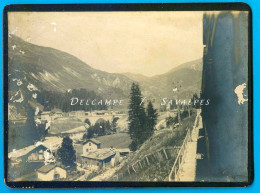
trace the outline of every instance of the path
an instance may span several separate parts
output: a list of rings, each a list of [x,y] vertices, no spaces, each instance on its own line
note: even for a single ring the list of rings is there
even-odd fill
[[[183,181],[181,182],[190,181],[195,181],[196,175],[196,167],[197,147],[197,142],[199,135],[199,130],[202,129],[202,119],[200,114],[201,112],[199,109],[197,112],[196,122],[195,120],[193,131],[192,129],[191,139],[192,140],[187,143],[186,150],[184,156],[182,165],[179,172],[178,176],[176,176],[175,181]]]
[[[125,161],[124,160],[121,164],[115,167],[110,169],[99,175],[91,179],[90,181],[106,181],[111,177],[120,169],[123,167]]]
[[[113,168],[109,169],[89,180],[87,181],[105,181],[114,175],[116,172],[117,171],[122,168],[123,164],[124,166],[124,160],[121,164]],[[80,170],[85,171],[85,174],[81,176],[77,179],[74,181],[86,181],[87,176],[91,173],[91,171],[86,169],[84,169],[78,166],[77,169]]]
[[[88,176],[91,171],[87,169],[85,169],[79,166],[81,165],[78,163],[77,164],[77,170],[79,171],[83,171],[86,173],[75,180],[76,181],[86,181],[86,177]]]

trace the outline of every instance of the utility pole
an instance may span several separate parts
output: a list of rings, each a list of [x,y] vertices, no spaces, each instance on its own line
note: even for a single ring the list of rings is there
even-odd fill
[[[173,93],[176,93],[176,97],[177,99],[176,98],[177,102],[177,113],[179,125],[181,125],[180,109],[179,98],[179,91],[181,87],[180,82],[176,81],[178,82],[173,82],[173,88],[174,86],[173,91]]]

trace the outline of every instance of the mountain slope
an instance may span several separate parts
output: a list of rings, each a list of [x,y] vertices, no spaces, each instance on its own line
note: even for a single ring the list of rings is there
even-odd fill
[[[202,59],[192,61],[178,66],[170,71],[164,74],[152,77],[153,78],[149,81],[154,83],[153,84],[155,88],[156,87],[159,89],[158,92],[163,93],[165,97],[166,96],[171,96],[173,92],[171,91],[174,87],[174,83],[179,82],[177,83],[181,85],[180,91],[179,89],[180,95],[180,97],[184,99],[191,98],[191,96],[195,93],[199,94],[201,89],[202,67]]]
[[[126,97],[126,92],[131,84],[132,81],[123,75],[104,72],[91,68],[91,67],[75,57],[67,53],[59,51],[55,49],[34,45],[24,41],[16,36],[11,36],[9,39],[9,75],[15,72],[25,72],[27,79],[39,88],[50,90],[56,90],[64,92],[69,89],[84,88],[112,97]]]
[[[104,72],[93,68],[77,58],[69,54],[52,48],[39,46],[26,42],[12,34],[8,40],[8,60],[9,70],[8,74],[9,78],[9,98],[14,97],[12,100],[18,100],[17,105],[24,106],[19,100],[22,96],[24,100],[29,97],[31,101],[35,101],[35,94],[40,94],[42,90],[50,90],[64,92],[72,89],[85,88],[93,91],[104,98],[117,99],[128,99],[132,82],[139,82],[143,96],[149,99],[155,99],[155,105],[158,108],[162,98],[174,98],[172,90],[174,87],[172,83],[177,81],[181,82],[182,88],[180,91],[180,97],[184,99],[190,98],[195,93],[200,93],[202,66],[202,59],[193,61],[180,65],[164,74],[158,75],[151,77],[147,77],[140,74],[126,73],[121,74]],[[30,91],[28,86],[35,88],[38,90]],[[128,104],[126,100],[124,103],[125,107]]]
[[[148,95],[152,93],[154,94],[149,97],[158,99],[165,98],[170,98],[174,97],[172,91],[174,87],[173,82],[177,82],[181,85],[180,94],[181,99],[188,99],[195,93],[199,94],[201,89],[202,66],[202,59],[198,59],[193,61],[182,64],[174,68],[168,72],[163,74],[150,77],[146,77],[142,75],[129,73],[124,73],[126,76],[134,81],[140,82],[141,87],[142,87],[149,91],[146,96],[150,96]]]

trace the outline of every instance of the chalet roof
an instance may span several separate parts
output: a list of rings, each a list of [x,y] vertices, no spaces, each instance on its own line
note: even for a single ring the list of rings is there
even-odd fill
[[[58,108],[56,108],[51,111],[55,113],[62,112],[62,110]]]
[[[40,148],[47,149],[47,147],[45,145],[41,144],[37,145],[31,145],[21,149],[17,150],[14,149],[12,152],[8,153],[8,158],[18,158],[26,155],[32,151],[36,148]]]
[[[18,158],[24,156],[40,146],[43,146],[43,149],[50,149],[51,151],[55,151],[61,146],[63,138],[54,136],[52,137],[46,137],[44,141],[42,142],[38,142],[34,145],[32,145],[22,148],[23,149],[13,150],[13,151],[8,153],[8,158]]]
[[[131,152],[129,148],[119,148],[121,149],[116,149],[121,153],[127,153]]]
[[[101,142],[93,138],[91,139],[86,140],[83,144],[85,144],[91,141],[92,142],[97,145],[100,145],[101,143]]]
[[[45,146],[52,151],[55,151],[61,146],[63,139],[62,137],[52,136],[48,137],[45,137],[45,140],[43,142],[44,146]]]
[[[36,170],[39,172],[43,173],[47,173],[56,167],[56,165],[52,164],[48,164],[50,165],[45,165],[38,169]]]
[[[89,152],[81,155],[81,157],[82,157],[98,160],[104,160],[114,155],[115,155],[116,151],[113,149],[109,148],[106,148],[102,149],[98,149],[92,152]]]
[[[42,115],[45,114],[50,114],[52,112],[50,111],[45,111],[41,113]]]

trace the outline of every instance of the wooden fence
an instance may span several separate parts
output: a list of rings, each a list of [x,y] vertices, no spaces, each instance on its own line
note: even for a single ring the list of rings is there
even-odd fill
[[[118,174],[114,175],[112,178],[112,180],[118,181],[119,180],[125,178],[123,177],[134,175],[134,174],[142,171],[146,168],[158,163],[159,163],[163,160],[173,159],[176,155],[180,147],[175,146],[173,147],[165,147],[158,150],[152,153],[146,155],[142,158],[134,163],[127,167],[125,172]]]
[[[175,160],[173,166],[168,168],[167,176],[165,180],[173,181],[177,178],[183,159],[186,148],[187,143],[192,140],[191,139],[191,129],[187,129],[187,132],[185,137],[181,146],[168,147],[164,147],[156,151],[146,155],[135,162],[136,163],[131,164],[118,174],[116,174],[112,177],[111,178],[112,181],[119,181],[125,179],[123,178],[128,178],[135,174],[144,170],[148,167],[152,167],[155,164],[157,164],[164,160]]]

